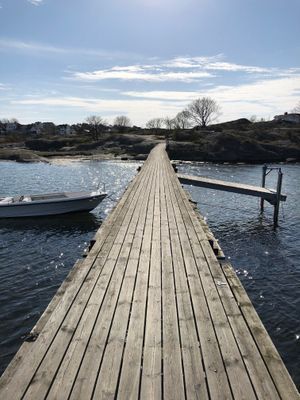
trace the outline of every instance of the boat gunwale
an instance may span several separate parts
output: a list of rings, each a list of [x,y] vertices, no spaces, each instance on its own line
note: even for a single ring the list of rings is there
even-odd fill
[[[104,192],[96,195],[90,195],[74,197],[56,198],[52,199],[40,200],[35,200],[27,202],[21,201],[14,202],[6,204],[1,204],[0,202],[0,207],[17,207],[39,205],[39,204],[43,205],[56,203],[69,202],[83,200],[92,200],[100,198],[105,198],[108,194]]]

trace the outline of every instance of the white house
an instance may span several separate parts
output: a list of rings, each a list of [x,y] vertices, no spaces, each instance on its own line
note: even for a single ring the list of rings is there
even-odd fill
[[[40,122],[35,122],[30,129],[30,133],[39,135],[40,134],[41,134],[43,128],[43,124]]]
[[[16,122],[8,122],[6,125],[6,132],[10,132],[15,131],[18,129],[18,123]]]
[[[57,133],[61,135],[67,136],[73,133],[73,130],[71,126],[67,124],[61,124],[56,127]]]
[[[287,113],[286,111],[286,113],[282,115],[278,115],[274,116],[274,120],[278,121],[287,122],[296,123],[300,123],[300,114],[298,113]]]

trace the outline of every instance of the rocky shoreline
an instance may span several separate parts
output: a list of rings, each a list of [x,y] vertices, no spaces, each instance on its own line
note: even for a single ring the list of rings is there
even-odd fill
[[[163,129],[155,132],[144,130],[132,133],[105,134],[95,142],[88,137],[33,137],[24,139],[20,137],[10,142],[7,137],[5,142],[0,143],[0,160],[12,160],[20,162],[50,162],[56,159],[73,160],[103,160],[107,159],[128,160],[145,160],[150,151],[156,144],[167,141],[167,150],[171,159],[201,162],[236,163],[300,162],[300,124],[284,124],[276,122],[268,122],[252,123],[245,119],[220,124],[212,125],[206,128],[197,128],[189,130],[169,131]]]

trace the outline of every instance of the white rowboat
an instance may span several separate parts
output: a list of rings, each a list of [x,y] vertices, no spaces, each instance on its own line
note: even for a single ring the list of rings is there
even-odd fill
[[[57,193],[39,194],[9,197],[0,197],[0,218],[8,218],[27,217],[42,216],[62,214],[84,211],[91,211],[105,198],[107,194],[99,191],[91,192],[67,192]]]

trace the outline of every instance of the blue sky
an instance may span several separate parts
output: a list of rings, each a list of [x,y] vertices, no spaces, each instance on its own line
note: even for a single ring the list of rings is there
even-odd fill
[[[22,123],[38,121],[52,121],[56,123],[71,123],[82,122],[88,115],[97,114],[112,122],[117,115],[127,115],[133,123],[142,126],[151,118],[168,116],[173,117],[195,98],[209,95],[220,104],[222,111],[219,121],[225,121],[255,115],[266,118],[291,110],[300,100],[300,0],[57,0],[0,0],[0,119],[15,117]]]

